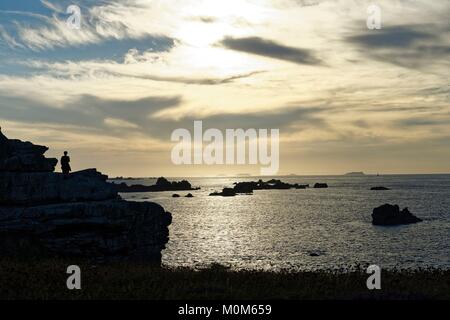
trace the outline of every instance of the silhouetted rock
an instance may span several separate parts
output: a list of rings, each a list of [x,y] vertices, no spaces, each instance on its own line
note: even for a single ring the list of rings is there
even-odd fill
[[[316,183],[314,186],[314,188],[318,189],[323,188],[328,188],[328,184],[324,183]]]
[[[285,183],[280,180],[273,179],[266,182],[260,180],[257,182],[239,182],[234,184],[234,189],[236,193],[241,194],[252,194],[254,190],[286,190],[294,188],[297,189],[305,189],[309,187],[309,185],[291,184]]]
[[[371,190],[374,191],[383,191],[390,190],[389,188],[380,186],[378,187],[372,187]]]
[[[179,182],[173,181],[175,182],[169,182],[166,178],[162,177],[158,178],[156,184],[151,186],[147,186],[139,184],[135,185],[128,185],[124,182],[119,184],[111,183],[116,189],[117,192],[124,193],[131,193],[152,192],[175,191],[185,191],[198,190],[201,188],[193,188],[189,182],[185,180]]]
[[[424,221],[416,217],[406,208],[401,211],[398,205],[386,204],[374,209],[372,215],[372,224],[377,225],[387,226],[392,225],[411,224],[414,223],[421,222]]]
[[[188,193],[185,197],[189,198],[193,198],[194,196],[190,193]]]
[[[9,140],[1,133],[0,136],[0,254],[20,254],[31,255],[37,252],[41,255],[72,256],[91,258],[102,260],[140,260],[160,263],[161,252],[168,240],[168,226],[171,222],[171,215],[160,206],[149,202],[128,202],[121,199],[114,186],[106,182],[107,177],[93,169],[76,172],[66,176],[53,172],[57,159],[45,159],[44,154],[48,148],[17,140]]]
[[[0,205],[21,205],[25,206],[30,205],[47,204],[63,202],[92,201],[97,201],[111,199],[117,199],[118,195],[114,187],[106,182],[107,176],[101,174],[94,169],[84,170],[85,171],[76,172],[68,176],[59,173],[43,172],[6,172],[0,173]]]
[[[172,197],[175,198],[180,198],[180,195],[178,194],[173,194]]]
[[[234,189],[235,193],[248,194],[254,193],[253,192],[254,190],[258,188],[258,184],[255,182],[239,182],[241,183],[236,183],[233,189]]]
[[[35,145],[30,142],[23,142],[19,140],[9,140],[0,132],[1,137],[0,140],[0,172],[53,172],[58,160],[56,159],[48,159],[44,157],[44,153],[49,149],[44,146]]]
[[[236,193],[234,189],[232,188],[224,188],[222,192],[221,193],[215,192],[210,194],[210,196],[217,196],[228,197],[232,197],[236,196]]]
[[[159,263],[161,258],[161,252],[168,240],[169,231],[167,227],[171,222],[171,216],[159,205],[147,202],[129,202],[122,200],[108,200],[71,203],[63,203],[43,206],[6,208],[0,206],[0,255],[13,255],[17,253],[36,254],[40,256],[81,257],[103,260],[135,260]]]

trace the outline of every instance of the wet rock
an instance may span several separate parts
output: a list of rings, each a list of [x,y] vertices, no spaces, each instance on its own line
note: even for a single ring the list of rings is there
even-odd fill
[[[374,191],[383,191],[390,190],[389,188],[381,186],[377,186],[379,187],[372,187],[371,190]]]
[[[387,226],[396,225],[409,224],[416,223],[424,221],[423,220],[415,216],[406,208],[400,211],[399,205],[386,204],[374,209],[372,215],[372,223],[375,225]]]
[[[194,196],[190,193],[189,193],[184,197],[189,198],[193,198]]]

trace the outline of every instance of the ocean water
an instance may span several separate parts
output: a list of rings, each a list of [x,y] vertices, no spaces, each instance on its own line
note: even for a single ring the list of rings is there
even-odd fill
[[[213,191],[217,191],[238,181],[255,181],[260,178],[188,178],[193,186],[200,186],[201,190],[192,192],[195,198],[172,198],[173,192],[122,194],[125,199],[136,201],[152,201],[160,204],[173,215],[173,222],[170,228],[170,239],[163,253],[163,264],[167,266],[186,266],[199,268],[215,263],[223,264],[235,269],[262,269],[266,270],[297,269],[303,270],[337,268],[357,264],[376,264],[383,268],[400,267],[404,268],[435,267],[450,269],[450,175],[387,175],[354,177],[348,176],[302,176],[274,177],[290,183],[313,184],[317,182],[329,183],[329,189],[283,190],[273,190],[255,191],[254,195],[245,195],[228,198],[207,196]],[[372,226],[371,221],[372,209],[386,203],[396,204],[409,208],[412,213],[423,219],[423,223],[392,227]],[[155,179],[125,181],[130,184],[155,184]],[[384,186],[393,189],[389,191],[370,191],[373,186]],[[189,192],[176,192],[183,196]],[[310,256],[314,252],[319,256]]]

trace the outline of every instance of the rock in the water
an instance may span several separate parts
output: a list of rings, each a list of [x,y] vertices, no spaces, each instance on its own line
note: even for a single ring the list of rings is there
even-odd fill
[[[309,185],[292,184],[286,183],[276,179],[273,179],[266,182],[262,180],[255,182],[254,181],[248,182],[241,182],[235,183],[234,189],[237,194],[252,194],[256,190],[279,190],[300,189],[305,189],[309,187]]]
[[[372,215],[372,223],[375,225],[387,226],[394,225],[409,224],[421,222],[424,220],[416,217],[406,208],[401,211],[398,205],[386,204],[374,209]]]
[[[374,191],[385,191],[390,190],[389,188],[381,186],[377,186],[379,187],[372,187],[371,190]]]
[[[171,222],[171,214],[167,212],[159,205],[147,202],[128,202],[121,199],[114,186],[106,182],[107,177],[93,169],[73,173],[68,176],[53,172],[57,159],[46,159],[43,155],[48,148],[17,140],[9,140],[0,132],[0,255],[13,254],[25,255],[81,257],[103,260],[136,260],[160,263],[161,252],[168,240],[168,227]]]
[[[175,198],[180,198],[180,195],[178,194],[173,194],[172,197]]]
[[[307,252],[310,257],[318,257],[323,255],[324,253],[323,251],[319,250],[311,250]]]
[[[189,198],[193,198],[194,197],[193,194],[189,193],[184,197]]]
[[[328,184],[324,183],[316,183],[314,186],[314,188],[318,189],[319,187],[319,189],[322,188],[328,188]]]
[[[236,191],[232,188],[224,188],[222,192],[221,193],[217,192],[211,193],[210,196],[217,196],[228,197],[232,197],[236,196]]]

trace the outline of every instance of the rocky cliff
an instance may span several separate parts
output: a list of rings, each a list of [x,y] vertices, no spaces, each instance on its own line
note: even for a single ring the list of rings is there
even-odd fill
[[[48,159],[43,155],[49,148],[18,140],[9,140],[0,132],[0,255],[20,254],[27,255],[50,255],[91,258],[98,260],[135,260],[159,263],[161,259],[161,252],[168,240],[168,227],[171,222],[171,214],[167,212],[158,204],[146,202],[130,202],[122,200],[113,186],[106,182],[107,177],[93,169],[73,173],[68,176],[54,172],[58,159]]]

